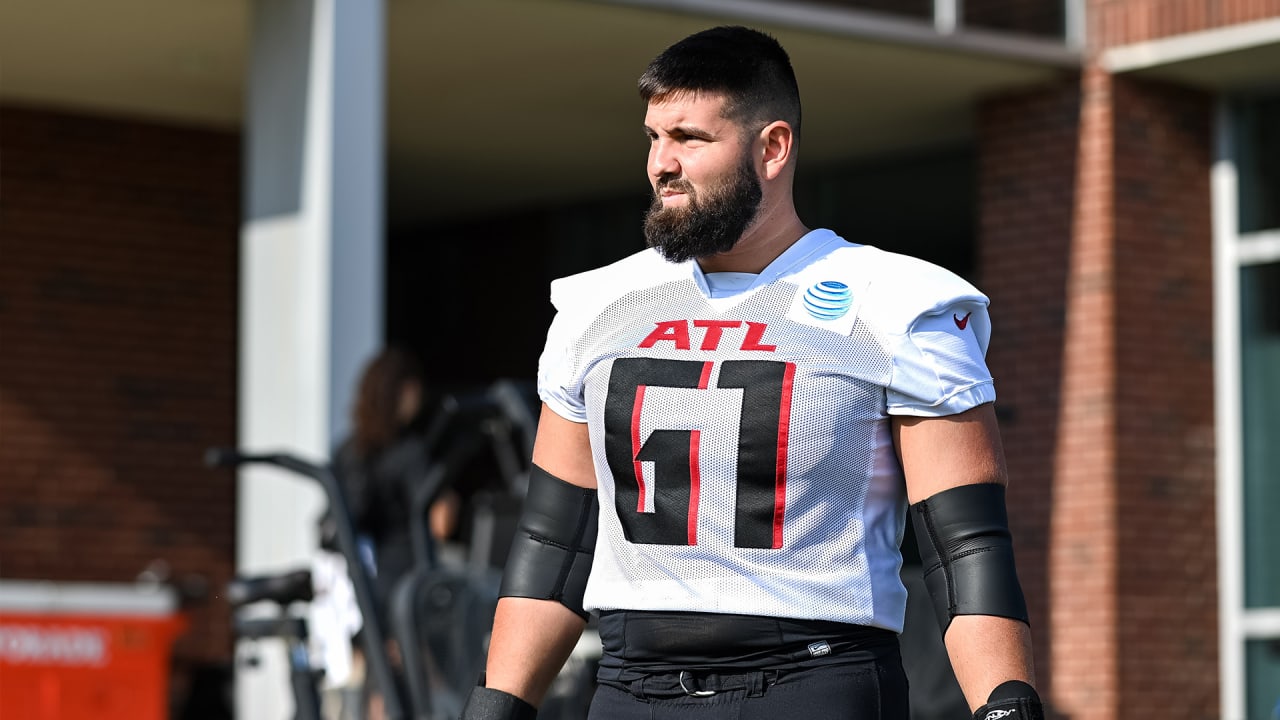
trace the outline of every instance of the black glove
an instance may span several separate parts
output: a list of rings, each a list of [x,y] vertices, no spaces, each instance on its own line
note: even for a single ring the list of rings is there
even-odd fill
[[[502,691],[485,687],[481,685],[473,689],[462,712],[460,720],[536,720],[537,710],[532,705],[513,695]]]
[[[995,688],[990,695],[987,702],[974,713],[973,720],[1044,720],[1043,708],[1039,697],[1035,690],[1027,683],[1015,680],[1003,683]]]

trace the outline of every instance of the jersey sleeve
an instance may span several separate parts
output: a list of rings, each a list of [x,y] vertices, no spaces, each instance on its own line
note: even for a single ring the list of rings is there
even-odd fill
[[[574,343],[572,317],[564,310],[558,310],[549,327],[545,345],[538,362],[537,391],[541,400],[556,413],[571,421],[585,423],[587,418],[582,384],[574,375],[574,365],[572,357],[572,347]]]
[[[959,413],[995,399],[994,383],[984,360],[990,337],[990,326],[986,297],[976,294],[945,301],[916,317],[894,345],[892,375],[887,391],[887,411],[891,414],[936,417]]]

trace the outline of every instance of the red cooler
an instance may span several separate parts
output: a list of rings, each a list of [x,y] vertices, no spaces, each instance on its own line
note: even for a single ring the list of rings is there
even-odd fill
[[[177,611],[176,597],[171,589],[153,586],[25,581],[0,581],[0,720],[163,720],[167,719],[171,648],[174,640],[185,628],[185,620]]]

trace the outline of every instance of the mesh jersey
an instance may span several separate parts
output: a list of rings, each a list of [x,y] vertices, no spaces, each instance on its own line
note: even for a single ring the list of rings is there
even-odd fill
[[[605,267],[552,282],[552,301],[557,309],[539,365],[539,395],[555,412],[572,421],[587,422],[599,489],[599,535],[585,602],[588,609],[685,610],[842,621],[901,631],[907,594],[899,578],[906,501],[902,474],[890,437],[889,414],[933,416],[952,414],[995,399],[984,358],[989,332],[986,297],[951,272],[919,260],[847,242],[828,230],[814,230],[788,249],[745,289],[728,297],[711,297],[698,263],[671,264],[649,249]]]

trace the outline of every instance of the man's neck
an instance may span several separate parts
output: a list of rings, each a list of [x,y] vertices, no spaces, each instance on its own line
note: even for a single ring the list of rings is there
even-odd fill
[[[753,224],[732,249],[727,252],[697,259],[704,273],[723,272],[738,272],[758,274],[809,231],[794,212],[780,218],[764,218]]]

